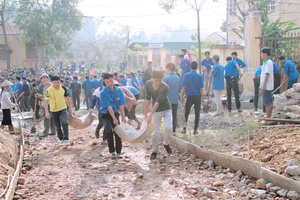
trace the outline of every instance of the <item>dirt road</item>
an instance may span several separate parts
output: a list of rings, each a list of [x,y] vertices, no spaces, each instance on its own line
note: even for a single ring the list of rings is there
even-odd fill
[[[109,155],[107,146],[102,146],[99,140],[94,139],[94,134],[95,124],[88,129],[80,130],[71,130],[71,140],[74,146],[58,146],[58,141],[56,136],[49,136],[40,140],[37,136],[29,135],[27,139],[28,142],[24,164],[24,169],[25,185],[19,187],[16,193],[16,199],[53,199],[57,200],[74,199],[153,199],[207,199],[211,198],[218,199],[243,198],[256,197],[255,190],[255,180],[243,175],[232,172],[228,169],[223,169],[219,166],[214,167],[212,163],[208,163],[201,160],[192,155],[186,154],[173,149],[173,154],[169,157],[162,147],[157,160],[150,162],[149,155],[151,154],[150,143],[145,143],[134,145],[123,143],[123,159],[111,159]]]

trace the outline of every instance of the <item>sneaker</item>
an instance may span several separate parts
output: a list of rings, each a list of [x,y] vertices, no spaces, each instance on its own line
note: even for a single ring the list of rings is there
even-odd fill
[[[151,157],[150,155],[150,160],[152,160],[156,159],[157,155],[157,153],[156,152],[152,152]]]
[[[244,112],[240,109],[236,110],[239,112]]]
[[[124,157],[120,154],[115,155],[118,157],[116,158],[122,158]]]
[[[49,133],[49,135],[55,135],[57,133]]]
[[[195,129],[193,132],[194,135],[197,135],[198,133],[197,129],[196,131]]]
[[[117,158],[117,155],[115,153],[111,153],[111,158],[113,159]]]
[[[96,132],[95,135],[96,139],[99,139],[99,132]]]
[[[70,144],[69,140],[64,140],[64,144],[65,146],[69,146]]]
[[[172,154],[172,150],[169,145],[163,145],[169,155]]]
[[[48,134],[42,133],[41,133],[37,136],[41,137],[45,137],[49,135]]]
[[[180,132],[183,134],[186,134],[186,128],[182,128],[184,129]]]
[[[102,145],[107,145],[107,140],[106,139],[102,141],[101,144]]]
[[[60,140],[60,142],[59,146],[63,146],[64,144],[64,140]]]

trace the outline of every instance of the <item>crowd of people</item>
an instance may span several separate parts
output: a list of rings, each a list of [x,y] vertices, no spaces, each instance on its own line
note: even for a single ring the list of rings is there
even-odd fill
[[[159,151],[159,137],[162,118],[164,122],[164,136],[163,145],[168,154],[173,154],[170,145],[170,138],[172,134],[176,134],[177,114],[179,102],[184,105],[184,117],[187,122],[193,105],[195,114],[193,134],[198,135],[198,130],[201,104],[205,102],[205,97],[213,94],[216,102],[216,111],[213,116],[223,115],[224,111],[221,98],[222,91],[226,88],[228,112],[232,112],[231,99],[233,89],[237,111],[242,113],[240,100],[239,81],[243,77],[242,70],[246,65],[238,56],[236,51],[226,58],[227,63],[225,67],[219,62],[221,58],[217,55],[210,56],[210,52],[205,52],[205,57],[200,64],[204,67],[203,74],[198,73],[199,66],[196,61],[192,61],[186,49],[182,49],[179,58],[180,62],[177,68],[174,63],[168,63],[165,67],[165,71],[153,70],[153,63],[149,61],[144,71],[133,72],[124,74],[123,63],[120,67],[120,74],[112,71],[110,63],[106,65],[108,71],[97,75],[94,70],[95,63],[91,62],[91,70],[86,70],[82,61],[78,73],[74,61],[69,67],[64,69],[61,63],[58,75],[49,75],[55,72],[51,69],[44,68],[42,73],[31,70],[20,70],[16,72],[1,76],[1,106],[3,114],[2,127],[7,124],[12,133],[11,108],[16,107],[22,112],[33,110],[37,119],[40,120],[40,104],[44,109],[44,130],[39,133],[39,137],[45,137],[49,135],[57,135],[60,145],[70,145],[69,139],[68,116],[79,110],[82,104],[92,113],[96,107],[98,114],[98,124],[95,131],[95,137],[100,139],[100,130],[104,126],[102,144],[108,146],[112,158],[122,157],[122,142],[119,136],[113,131],[114,127],[120,123],[120,116],[122,122],[131,124],[133,120],[137,124],[136,129],[140,129],[142,123],[136,116],[135,110],[139,99],[144,99],[144,118],[148,123],[152,122],[156,127],[152,137],[152,153],[149,159],[155,159]],[[255,87],[254,109],[257,110],[259,89],[262,94],[267,117],[271,117],[273,100],[272,95],[275,88],[279,86],[281,80],[278,65],[270,60],[270,49],[264,47],[260,52],[264,64],[258,68],[253,79]],[[284,68],[283,82],[288,82],[288,88],[292,87],[292,84],[298,81],[298,73],[293,62],[280,55],[279,59]],[[186,135],[187,129],[183,126],[181,133]]]

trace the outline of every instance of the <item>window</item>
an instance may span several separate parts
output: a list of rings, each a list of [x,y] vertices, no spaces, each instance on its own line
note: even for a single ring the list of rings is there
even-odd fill
[[[4,45],[0,45],[0,60],[7,60],[6,57],[6,53],[4,49]]]
[[[237,4],[236,0],[229,0],[229,12],[231,16],[237,15],[236,14],[237,6],[236,2]]]
[[[28,47],[27,45],[26,50],[26,59],[35,59],[36,57],[36,48],[34,47]]]
[[[270,0],[269,9],[271,11],[273,11],[275,8],[275,0]]]

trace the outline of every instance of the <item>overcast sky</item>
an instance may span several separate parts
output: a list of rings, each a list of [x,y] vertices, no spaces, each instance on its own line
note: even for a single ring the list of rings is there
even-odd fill
[[[196,12],[184,4],[182,0],[178,0],[176,9],[172,11],[172,14],[168,14],[160,8],[156,0],[111,0],[107,1],[101,0],[83,0],[78,8],[82,11],[85,16],[91,16],[95,18],[103,20],[102,28],[108,32],[110,25],[107,24],[108,21],[113,20],[121,27],[127,25],[133,29],[144,31],[148,34],[155,32],[159,32],[160,25],[167,25],[173,27],[178,27],[182,25],[188,28],[188,30],[197,30],[197,25]],[[205,34],[215,32],[220,32],[221,23],[226,20],[226,0],[219,0],[219,2],[212,2],[212,0],[206,0],[206,1],[201,11],[201,32]]]

